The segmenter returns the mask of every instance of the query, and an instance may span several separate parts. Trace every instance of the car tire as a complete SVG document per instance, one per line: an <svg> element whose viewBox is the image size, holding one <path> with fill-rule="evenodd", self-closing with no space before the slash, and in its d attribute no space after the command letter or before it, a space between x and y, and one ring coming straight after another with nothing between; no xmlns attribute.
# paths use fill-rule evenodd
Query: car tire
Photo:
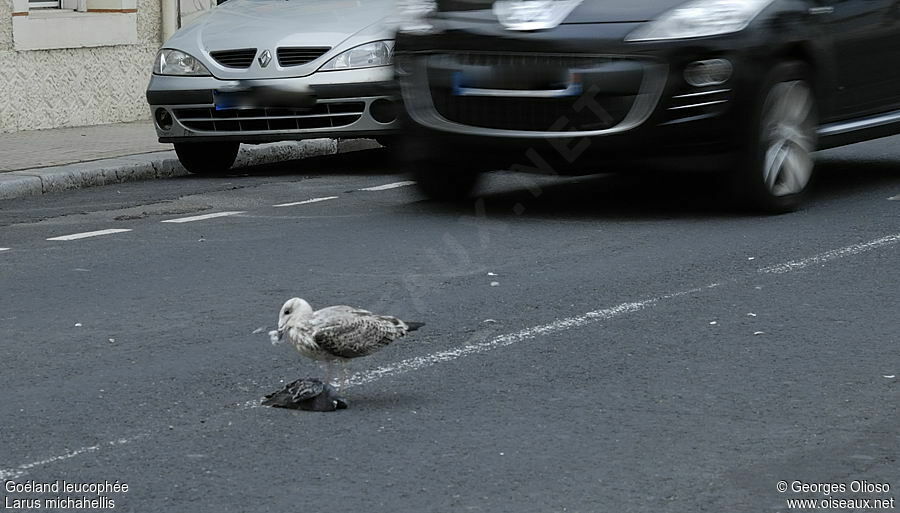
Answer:
<svg viewBox="0 0 900 513"><path fill-rule="evenodd" d="M776 66L768 75L750 117L750 132L745 136L746 144L739 155L732 181L733 191L742 205L754 211L769 214L779 214L797 210L802 204L806 197L814 166L813 154L817 140L817 114L814 88L810 80L811 73L805 64L798 62L786 62Z"/></svg>
<svg viewBox="0 0 900 513"><path fill-rule="evenodd" d="M213 175L225 173L233 165L240 147L240 143L234 142L202 142L198 143L175 143L174 148L180 162L190 173L201 175Z"/></svg>
<svg viewBox="0 0 900 513"><path fill-rule="evenodd" d="M467 199L477 186L481 175L479 171L468 169L463 166L455 165L433 161L421 161L409 164L411 168L410 173L418 188L427 197L432 200L444 202L453 202Z"/></svg>

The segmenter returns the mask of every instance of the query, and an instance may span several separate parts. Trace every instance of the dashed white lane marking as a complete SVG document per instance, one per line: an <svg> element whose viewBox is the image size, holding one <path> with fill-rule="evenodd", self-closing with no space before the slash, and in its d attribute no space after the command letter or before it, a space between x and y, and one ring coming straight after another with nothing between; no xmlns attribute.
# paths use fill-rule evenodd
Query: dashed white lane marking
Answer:
<svg viewBox="0 0 900 513"><path fill-rule="evenodd" d="M82 454L98 451L105 447L118 446L127 444L148 437L149 433L142 433L142 434L127 438L123 438L92 446L79 448L60 455L29 463L23 464L13 468L4 469L0 469L0 481L12 480L27 474L28 470L51 463L68 459L73 458Z"/></svg>
<svg viewBox="0 0 900 513"><path fill-rule="evenodd" d="M133 231L130 229L108 229L96 231L85 232L45 239L49 241L68 241L106 235Z"/></svg>
<svg viewBox="0 0 900 513"><path fill-rule="evenodd" d="M758 272L780 274L802 269L811 265L820 264L833 260L857 254L882 247L897 244L900 240L900 234L893 234L867 242L853 245L842 248L829 251L804 259L792 261L772 266L759 269Z"/></svg>
<svg viewBox="0 0 900 513"><path fill-rule="evenodd" d="M900 195L896 195L898 196L894 196L887 199L889 200L894 201L900 201Z"/></svg>
<svg viewBox="0 0 900 513"><path fill-rule="evenodd" d="M400 182L391 183L367 188L358 189L361 191L380 191L409 186L415 184L415 181L402 181Z"/></svg>
<svg viewBox="0 0 900 513"><path fill-rule="evenodd" d="M309 204L331 200L338 199L338 196L329 196L331 197L312 198L312 199L296 202L288 203L273 205L275 207L288 207Z"/></svg>
<svg viewBox="0 0 900 513"><path fill-rule="evenodd" d="M683 291L635 302L623 303L614 307L588 312L584 314L525 329L514 333L498 336L488 341L464 346L423 356L408 359L372 370L355 373L348 381L348 386L358 386L376 381L385 377L399 375L438 364L455 360L465 356L482 353L541 336L560 332L611 319L625 314L644 310L666 300L701 292L718 287L722 283L715 283L707 286ZM853 255L900 241L900 233L864 243L826 252L814 257L760 269L760 273L785 273L794 271L815 263ZM104 445L99 445L84 448L62 455L8 469L0 469L0 479L11 479L25 474L31 468L98 450ZM139 436L106 443L106 445L121 445L150 435L144 434ZM260 399L255 399L244 403L238 407L244 409L260 407Z"/></svg>
<svg viewBox="0 0 900 513"><path fill-rule="evenodd" d="M184 223L204 220L235 215L245 213L242 211L225 211L227 212L222 212L186 217L160 221L163 223Z"/></svg>
<svg viewBox="0 0 900 513"><path fill-rule="evenodd" d="M7 251L11 248L0 248L0 252L5 251Z"/></svg>

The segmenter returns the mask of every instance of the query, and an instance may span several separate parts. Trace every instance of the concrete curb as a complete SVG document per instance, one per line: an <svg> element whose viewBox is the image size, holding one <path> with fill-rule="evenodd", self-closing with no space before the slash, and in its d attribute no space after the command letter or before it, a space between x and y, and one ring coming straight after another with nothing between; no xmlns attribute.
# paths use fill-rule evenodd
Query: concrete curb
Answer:
<svg viewBox="0 0 900 513"><path fill-rule="evenodd" d="M165 151L65 165L0 173L0 200L39 195L53 192L141 180L177 177L189 174L178 161L174 151ZM284 142L256 145L243 145L233 169L285 161L380 147L372 140L357 140L313 139L311 140Z"/></svg>

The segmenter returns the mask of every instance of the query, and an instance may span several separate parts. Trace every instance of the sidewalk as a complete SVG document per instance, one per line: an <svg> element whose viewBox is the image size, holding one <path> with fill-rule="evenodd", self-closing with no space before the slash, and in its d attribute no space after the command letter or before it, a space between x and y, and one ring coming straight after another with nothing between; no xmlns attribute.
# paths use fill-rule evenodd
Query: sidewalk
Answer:
<svg viewBox="0 0 900 513"><path fill-rule="evenodd" d="M171 144L158 143L151 121L141 121L128 123L19 132L0 135L0 200L84 187L137 180L174 177L189 174L178 162ZM377 147L377 143L365 141L339 141L332 139L314 139L257 145L243 145L234 168L348 151L356 148Z"/></svg>

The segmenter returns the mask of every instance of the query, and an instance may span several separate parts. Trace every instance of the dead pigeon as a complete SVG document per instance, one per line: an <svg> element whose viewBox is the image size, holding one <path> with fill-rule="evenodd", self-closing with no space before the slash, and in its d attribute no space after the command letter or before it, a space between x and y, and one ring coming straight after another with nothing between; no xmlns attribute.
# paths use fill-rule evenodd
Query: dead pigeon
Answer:
<svg viewBox="0 0 900 513"><path fill-rule="evenodd" d="M281 408L298 409L310 411L330 412L340 409L346 409L348 405L347 401L338 396L334 387L315 378L303 378L291 382L282 389L265 396L262 405Z"/></svg>
<svg viewBox="0 0 900 513"><path fill-rule="evenodd" d="M327 366L326 383L330 383L333 362L345 362L350 359L369 355L381 349L397 339L421 327L425 323L405 322L395 317L375 314L368 311L348 306L332 306L314 311L307 301L299 298L293 298L284 303L280 311L277 330L268 333L273 344L281 343L286 338L300 354L309 358L325 362ZM344 369L344 381L346 381L346 369Z"/></svg>

